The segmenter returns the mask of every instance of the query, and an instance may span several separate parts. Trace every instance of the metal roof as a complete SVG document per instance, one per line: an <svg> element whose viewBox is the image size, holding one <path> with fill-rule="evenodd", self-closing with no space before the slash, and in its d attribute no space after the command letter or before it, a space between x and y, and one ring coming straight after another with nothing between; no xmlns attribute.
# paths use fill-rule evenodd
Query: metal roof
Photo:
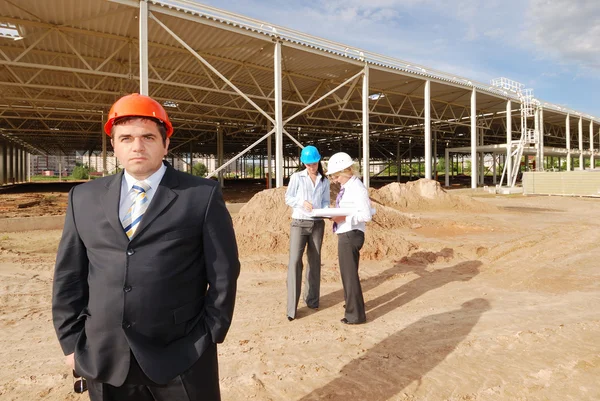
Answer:
<svg viewBox="0 0 600 401"><path fill-rule="evenodd" d="M426 67L337 43L186 0L148 1L152 16L148 23L149 94L166 105L175 127L172 145L173 152L216 153L216 126L224 129L226 154L238 153L267 132L267 119L188 51L155 20L168 27L268 114L274 115L273 89L274 40L283 43L282 59L284 120L361 71L365 64L369 65L370 93L375 95L370 103L371 154L375 158L386 158L405 138L412 137L415 155L422 151L424 94L425 80L431 80L431 116L438 138L451 147L467 146L469 142L470 95L473 87L477 89L478 125L486 129L486 145L505 142L504 124L507 99L513 100L513 132L519 131L517 95L486 84ZM13 24L22 38L0 37L0 130L5 136L27 143L42 153L52 154L101 150L103 115L119 96L139 91L138 19L139 1L130 0L5 0L0 3L0 24ZM359 151L357 140L361 134L361 81L356 78L286 125L286 130L302 143L320 143L324 153L343 149L354 155ZM544 102L545 145L564 147L565 117L582 118L588 123L593 117ZM284 136L286 154L297 155L297 146ZM254 152L265 152L263 145Z"/></svg>

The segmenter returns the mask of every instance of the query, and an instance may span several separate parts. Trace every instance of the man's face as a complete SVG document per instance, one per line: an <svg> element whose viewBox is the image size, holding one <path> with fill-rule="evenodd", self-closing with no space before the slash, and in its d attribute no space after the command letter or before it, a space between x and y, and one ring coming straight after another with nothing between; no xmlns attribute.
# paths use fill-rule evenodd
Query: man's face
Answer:
<svg viewBox="0 0 600 401"><path fill-rule="evenodd" d="M168 153L169 139L167 138L164 144L156 122L140 119L136 119L130 121L125 124L115 126L111 140L114 150L116 156L125 169L130 175L139 180L145 179L154 173L161 167L163 157Z"/></svg>

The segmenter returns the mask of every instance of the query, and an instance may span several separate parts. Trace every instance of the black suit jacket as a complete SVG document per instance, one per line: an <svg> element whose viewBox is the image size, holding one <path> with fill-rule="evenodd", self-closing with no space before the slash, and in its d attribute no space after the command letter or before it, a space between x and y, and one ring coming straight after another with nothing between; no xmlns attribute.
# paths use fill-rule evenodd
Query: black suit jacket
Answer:
<svg viewBox="0 0 600 401"><path fill-rule="evenodd" d="M122 174L95 180L75 187L71 190L64 228L57 255L54 277L52 307L54 325L64 354L75 353L76 370L83 376L116 386L122 385L128 373L131 350L148 377L156 383L164 384L191 367L211 342L218 343L223 341L230 326L235 302L236 284L240 269L236 241L230 215L226 208L219 186L216 182L177 171L167 164L167 170L133 238L129 242L119 219L119 204Z"/></svg>

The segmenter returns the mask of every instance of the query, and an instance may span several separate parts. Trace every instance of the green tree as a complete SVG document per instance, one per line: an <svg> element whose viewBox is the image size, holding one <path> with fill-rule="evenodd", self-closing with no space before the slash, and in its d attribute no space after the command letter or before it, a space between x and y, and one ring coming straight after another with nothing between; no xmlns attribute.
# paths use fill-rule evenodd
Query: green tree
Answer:
<svg viewBox="0 0 600 401"><path fill-rule="evenodd" d="M89 177L89 171L88 167L84 165L78 164L73 170L72 175L74 179L82 180L84 179L88 179Z"/></svg>
<svg viewBox="0 0 600 401"><path fill-rule="evenodd" d="M193 165L192 170L192 174L196 176L205 177L208 171L207 167L202 163L197 163Z"/></svg>

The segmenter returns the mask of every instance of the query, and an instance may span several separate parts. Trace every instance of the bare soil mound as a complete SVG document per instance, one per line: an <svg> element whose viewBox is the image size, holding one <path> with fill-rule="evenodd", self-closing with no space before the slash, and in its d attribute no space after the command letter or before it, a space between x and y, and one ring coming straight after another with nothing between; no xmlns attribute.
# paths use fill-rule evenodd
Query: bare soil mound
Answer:
<svg viewBox="0 0 600 401"><path fill-rule="evenodd" d="M373 200L393 208L404 211L439 211L443 210L466 211L472 212L483 211L490 212L494 207L477 201L467 196L454 195L445 191L437 181L425 179L418 179L420 180L408 182L404 184L398 183L391 183L377 190L372 190L371 193Z"/></svg>
<svg viewBox="0 0 600 401"><path fill-rule="evenodd" d="M289 253L289 234L291 222L291 209L285 203L285 195L286 187L261 191L246 203L233 218L240 253L244 256L264 252L268 252L276 254ZM375 204L377 212L372 222L368 223L365 244L361 252L361 258L368 260L378 260L388 257L397 257L405 253L412 246L392 231L396 229L408 227L414 223L415 219L392 208ZM322 259L337 259L337 239L332 232L332 223L326 219L325 236L322 248Z"/></svg>

